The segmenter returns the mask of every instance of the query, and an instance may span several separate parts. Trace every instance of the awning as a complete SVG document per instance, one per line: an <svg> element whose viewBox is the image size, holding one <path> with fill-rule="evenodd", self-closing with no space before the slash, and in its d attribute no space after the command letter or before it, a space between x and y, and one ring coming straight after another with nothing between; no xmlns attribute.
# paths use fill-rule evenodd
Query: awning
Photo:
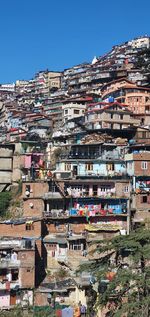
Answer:
<svg viewBox="0 0 150 317"><path fill-rule="evenodd" d="M85 229L88 231L94 231L92 232L101 231L99 230L104 231L117 231L122 229L122 226L117 224L113 224L107 223L108 224L102 223L101 224L93 225L90 224L86 225L85 224Z"/></svg>
<svg viewBox="0 0 150 317"><path fill-rule="evenodd" d="M44 238L43 241L45 243L50 243L63 244L67 244L67 240L63 238L58 237L60 238L54 237L55 238L51 237L48 236Z"/></svg>
<svg viewBox="0 0 150 317"><path fill-rule="evenodd" d="M86 240L86 237L82 236L71 236L66 239L69 241L82 240Z"/></svg>

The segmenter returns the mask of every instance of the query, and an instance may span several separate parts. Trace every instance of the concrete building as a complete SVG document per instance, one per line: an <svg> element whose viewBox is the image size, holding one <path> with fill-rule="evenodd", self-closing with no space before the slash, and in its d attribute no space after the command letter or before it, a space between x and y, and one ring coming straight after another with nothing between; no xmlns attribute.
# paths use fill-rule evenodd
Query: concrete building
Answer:
<svg viewBox="0 0 150 317"><path fill-rule="evenodd" d="M150 38L146 35L147 36L142 36L132 40L128 42L128 45L132 47L134 49L138 49L147 48L147 50L150 46Z"/></svg>
<svg viewBox="0 0 150 317"><path fill-rule="evenodd" d="M127 105L121 104L117 102L113 101L115 102L106 103L108 102L103 102L95 103L88 105L87 110L85 114L85 126L89 128L90 129L96 130L105 129L119 130L128 129L132 126L138 126L140 122L140 121L133 118L132 116L132 112L128 109Z"/></svg>
<svg viewBox="0 0 150 317"><path fill-rule="evenodd" d="M86 108L86 105L81 103L80 104L80 100L78 104L77 102L63 103L62 109L63 111L62 117L63 115L63 123L67 122L68 120L73 119L77 117L83 116L85 112Z"/></svg>
<svg viewBox="0 0 150 317"><path fill-rule="evenodd" d="M131 82L126 79L122 79L120 80L116 80L104 85L101 90L102 94L102 99L104 100L108 99L112 97L113 98L117 101L127 105L132 112L136 114L144 114L149 113L150 109L150 89L145 87L142 87L138 86L132 82Z"/></svg>

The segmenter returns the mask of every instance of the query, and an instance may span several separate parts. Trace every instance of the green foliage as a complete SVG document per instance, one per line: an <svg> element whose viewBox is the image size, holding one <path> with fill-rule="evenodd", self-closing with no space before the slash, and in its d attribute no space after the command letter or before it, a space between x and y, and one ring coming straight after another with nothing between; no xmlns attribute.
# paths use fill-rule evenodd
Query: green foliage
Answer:
<svg viewBox="0 0 150 317"><path fill-rule="evenodd" d="M22 180L18 180L18 189L16 195L22 194Z"/></svg>
<svg viewBox="0 0 150 317"><path fill-rule="evenodd" d="M68 277L68 273L64 268L60 267L60 268L57 272L56 271L54 275L56 279L62 279Z"/></svg>
<svg viewBox="0 0 150 317"><path fill-rule="evenodd" d="M1 217L5 216L10 203L12 197L11 192L0 192L0 215Z"/></svg>
<svg viewBox="0 0 150 317"><path fill-rule="evenodd" d="M0 317L49 317L49 316L53 317L57 316L55 314L55 310L52 308L48 306L46 307L35 307L37 308L31 306L25 309L23 309L20 305L16 305L14 308L9 311L1 311L0 313Z"/></svg>
<svg viewBox="0 0 150 317"><path fill-rule="evenodd" d="M118 236L110 240L97 241L94 252L99 255L99 259L96 261L92 261L89 267L82 267L81 269L91 270L96 277L100 286L103 280L107 287L102 291L99 287L100 294L98 291L97 305L102 307L106 306L109 307L109 316L118 317L127 316L125 317L142 316L146 317L150 316L150 243L150 230L143 228L141 228L127 236ZM109 271L115 273L112 279L108 280Z"/></svg>

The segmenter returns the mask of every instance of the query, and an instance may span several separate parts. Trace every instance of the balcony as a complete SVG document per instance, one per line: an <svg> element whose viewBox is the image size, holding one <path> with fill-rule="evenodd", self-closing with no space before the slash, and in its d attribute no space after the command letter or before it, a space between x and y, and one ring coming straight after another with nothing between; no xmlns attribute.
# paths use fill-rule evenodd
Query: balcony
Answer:
<svg viewBox="0 0 150 317"><path fill-rule="evenodd" d="M18 281L14 281L8 282L9 281L1 282L0 283L0 290L8 290L8 288L12 289L16 289L19 288L20 284L19 286L19 281L17 280Z"/></svg>
<svg viewBox="0 0 150 317"><path fill-rule="evenodd" d="M49 169L36 168L31 171L29 170L28 176L27 174L22 176L22 181L28 182L29 181L46 181L51 179L52 175L52 172L51 174L50 169Z"/></svg>
<svg viewBox="0 0 150 317"><path fill-rule="evenodd" d="M20 267L20 260L15 260L9 259L3 258L5 259L1 259L0 262L0 269L7 268L16 268Z"/></svg>
<svg viewBox="0 0 150 317"><path fill-rule="evenodd" d="M128 215L127 206L125 202L123 202L116 204L112 202L112 198L116 198L118 201L120 200L124 201L124 198L118 198L114 197L110 198L109 196L109 200L105 205L105 209L104 209L99 205L93 205L93 210L91 207L91 199L88 203L88 199L86 197L86 207L83 207L81 202L81 206L78 208L73 208L69 210L65 211L59 210L56 211L52 210L50 212L46 212L45 210L44 216L48 218L57 219L55 218L59 219L63 218L66 219L70 217L107 217L125 216L126 217ZM96 197L99 198L101 197Z"/></svg>
<svg viewBox="0 0 150 317"><path fill-rule="evenodd" d="M111 171L113 172L106 171L105 173L101 173L92 171L88 171L82 172L79 171L77 175L76 174L76 179L80 179L80 178L84 179L89 178L90 180L90 178L94 179L95 178L107 180L116 179L128 179L130 178L128 174L125 172L115 172Z"/></svg>

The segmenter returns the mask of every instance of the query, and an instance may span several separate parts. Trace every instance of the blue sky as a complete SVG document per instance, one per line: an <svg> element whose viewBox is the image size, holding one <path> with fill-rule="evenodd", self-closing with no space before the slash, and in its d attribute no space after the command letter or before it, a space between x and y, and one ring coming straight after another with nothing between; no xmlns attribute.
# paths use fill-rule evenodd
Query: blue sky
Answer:
<svg viewBox="0 0 150 317"><path fill-rule="evenodd" d="M121 43L127 40L140 35L146 34L150 35L150 25L149 20L150 4L150 0L106 0L9 0L2 0L0 6L0 83L12 82L18 79L29 79L33 77L35 72L42 69L59 70L66 68L85 61L91 61L94 55L99 56L110 50L113 45Z"/></svg>

